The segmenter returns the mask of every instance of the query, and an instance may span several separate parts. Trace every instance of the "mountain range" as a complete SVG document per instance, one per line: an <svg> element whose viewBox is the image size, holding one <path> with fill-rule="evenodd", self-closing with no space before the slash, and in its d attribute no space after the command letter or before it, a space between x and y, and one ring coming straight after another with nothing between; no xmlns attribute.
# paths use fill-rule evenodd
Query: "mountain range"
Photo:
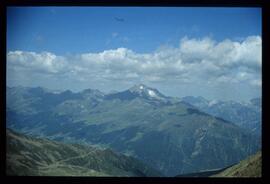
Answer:
<svg viewBox="0 0 270 184"><path fill-rule="evenodd" d="M128 155L137 159L162 173L166 176L196 172L203 170L221 168L229 166L236 163L250 155L256 153L260 148L261 143L260 136L249 129L245 129L239 126L239 122L232 122L222 117L213 115L202 110L190 102L184 101L181 99L165 96L156 89L140 84L120 92L116 92L105 94L97 90L89 89L74 93L70 91L56 92L43 89L39 87L35 88L21 87L7 87L7 102L6 117L7 127L22 133L49 139L66 143L77 143L90 145L100 148L111 148L113 152Z"/></svg>
<svg viewBox="0 0 270 184"><path fill-rule="evenodd" d="M261 135L261 98L254 98L249 101L250 102L244 103L232 101L228 101L208 100L199 96L196 97L192 96L187 96L180 99L182 100L182 101L190 104L197 108L201 111L208 113L208 114L222 118L225 120L232 122L238 125L243 128L250 130L254 133L258 135Z"/></svg>

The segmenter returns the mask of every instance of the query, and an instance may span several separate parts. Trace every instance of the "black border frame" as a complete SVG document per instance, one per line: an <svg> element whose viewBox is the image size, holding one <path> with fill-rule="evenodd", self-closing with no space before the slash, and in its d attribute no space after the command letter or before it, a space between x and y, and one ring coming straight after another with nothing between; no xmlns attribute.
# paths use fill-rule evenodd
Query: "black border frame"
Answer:
<svg viewBox="0 0 270 184"><path fill-rule="evenodd" d="M269 38L270 28L267 22L270 10L267 6L267 0L156 0L158 1L150 0L89 0L91 1L83 0L5 0L4 3L0 3L1 23L0 28L2 33L1 54L1 58L2 60L0 69L2 80L1 79L2 92L0 93L1 97L1 120L0 136L1 145L0 150L1 156L0 160L1 176L4 176L5 181L12 182L49 183L115 183L119 184L124 183L167 183L190 183L194 184L199 183L211 183L215 184L222 183L263 183L266 181L267 173L270 167L266 164L270 162L269 156L270 154L267 148L267 138L269 130L269 123L267 115L267 105L269 101L269 98L267 94L270 94L267 88L267 78L269 67ZM167 177L161 178L142 178L106 177L52 177L48 176L44 177L16 176L6 176L6 116L5 112L6 106L6 30L6 15L8 6L109 6L126 7L130 6L153 7L215 7L262 7L262 57L262 137L262 178L171 178Z"/></svg>

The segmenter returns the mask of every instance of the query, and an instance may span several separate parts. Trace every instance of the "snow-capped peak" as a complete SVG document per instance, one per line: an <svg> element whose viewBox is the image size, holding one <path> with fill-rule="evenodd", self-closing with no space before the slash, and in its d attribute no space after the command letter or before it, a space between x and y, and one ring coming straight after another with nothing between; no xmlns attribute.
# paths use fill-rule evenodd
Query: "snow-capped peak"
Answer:
<svg viewBox="0 0 270 184"><path fill-rule="evenodd" d="M140 96L141 96L159 99L165 98L165 96L163 95L157 90L153 88L151 88L143 84L139 84L137 85L136 85L129 89L130 92L138 94Z"/></svg>
<svg viewBox="0 0 270 184"><path fill-rule="evenodd" d="M152 97L156 97L157 96L155 92L152 90L148 90L148 94Z"/></svg>
<svg viewBox="0 0 270 184"><path fill-rule="evenodd" d="M129 90L133 92L140 92L144 91L148 89L148 87L142 84L137 84L139 85L135 85L131 88Z"/></svg>
<svg viewBox="0 0 270 184"><path fill-rule="evenodd" d="M208 106L212 106L218 103L220 101L216 100L211 100L208 104Z"/></svg>

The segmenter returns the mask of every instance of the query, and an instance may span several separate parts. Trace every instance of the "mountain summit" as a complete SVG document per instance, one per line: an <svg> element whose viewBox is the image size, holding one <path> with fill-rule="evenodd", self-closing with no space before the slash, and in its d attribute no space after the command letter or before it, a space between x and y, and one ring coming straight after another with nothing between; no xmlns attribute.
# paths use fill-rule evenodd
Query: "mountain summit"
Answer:
<svg viewBox="0 0 270 184"><path fill-rule="evenodd" d="M136 85L135 85L128 90L129 91L134 94L136 94L142 97L154 98L158 99L167 98L162 94L158 91L158 90L147 86L143 84L138 84Z"/></svg>
<svg viewBox="0 0 270 184"><path fill-rule="evenodd" d="M113 99L117 98L123 100L131 100L139 97L140 98L153 101L165 102L167 101L167 97L159 92L158 90L147 86L143 84L137 84L127 90L117 93L107 95L106 98L107 99Z"/></svg>

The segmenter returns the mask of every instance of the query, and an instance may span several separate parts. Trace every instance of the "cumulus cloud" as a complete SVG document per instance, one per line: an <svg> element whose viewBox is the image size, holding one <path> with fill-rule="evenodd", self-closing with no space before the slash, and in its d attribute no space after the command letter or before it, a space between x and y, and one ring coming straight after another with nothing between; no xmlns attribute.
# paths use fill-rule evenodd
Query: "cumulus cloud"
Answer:
<svg viewBox="0 0 270 184"><path fill-rule="evenodd" d="M38 53L32 52L14 51L10 51L7 55L7 65L9 69L16 69L20 68L24 70L32 72L36 72L51 73L58 74L62 72L65 72L69 69L68 64L65 58L61 56L57 56L51 53L47 52Z"/></svg>
<svg viewBox="0 0 270 184"><path fill-rule="evenodd" d="M245 83L251 86L257 87L261 87L261 78L262 50L262 41L260 36L250 36L241 41L233 41L228 39L220 42L218 42L208 37L197 39L185 37L179 41L179 47L171 47L159 49L151 53L138 53L126 48L120 48L113 50L107 50L97 53L87 53L71 56L58 56L49 52L44 52L40 53L21 51L11 51L7 53L7 67L10 79L15 72L19 72L27 74L32 73L37 73L41 75L49 75L57 79L60 75L65 77L66 80L71 79L75 81L94 81L98 82L111 81L127 81L155 83L165 83L168 81L175 81L185 83L195 84L204 82L213 85L221 83Z"/></svg>

